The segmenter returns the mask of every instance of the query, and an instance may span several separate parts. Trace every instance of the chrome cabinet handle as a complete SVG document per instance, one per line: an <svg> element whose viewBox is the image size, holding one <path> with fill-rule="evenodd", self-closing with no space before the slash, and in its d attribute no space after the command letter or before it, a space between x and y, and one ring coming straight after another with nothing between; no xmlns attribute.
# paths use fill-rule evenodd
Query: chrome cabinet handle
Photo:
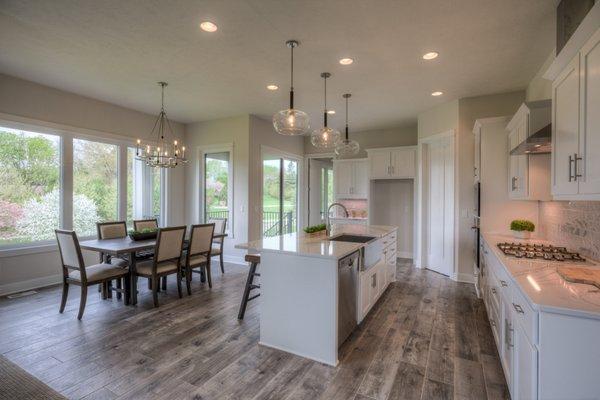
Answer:
<svg viewBox="0 0 600 400"><path fill-rule="evenodd" d="M524 314L524 310L523 309L520 305L512 303L514 308L517 313Z"/></svg>
<svg viewBox="0 0 600 400"><path fill-rule="evenodd" d="M511 186L511 190L514 191L517 189L517 177L512 177Z"/></svg>
<svg viewBox="0 0 600 400"><path fill-rule="evenodd" d="M501 280L500 282L502 287L507 287L508 285L506 282L506 281Z"/></svg>
<svg viewBox="0 0 600 400"><path fill-rule="evenodd" d="M583 176L580 174L578 174L578 161L582 161L582 157L578 157L577 153L575 153L574 156L574 173L573 175L576 182L578 180L576 179Z"/></svg>
<svg viewBox="0 0 600 400"><path fill-rule="evenodd" d="M572 173L572 166L575 162L575 161L571 155L569 155L568 158L569 179L567 180L570 182L574 179L575 179Z"/></svg>
<svg viewBox="0 0 600 400"><path fill-rule="evenodd" d="M495 288L492 288L491 290L493 294L496 294L497 293Z"/></svg>
<svg viewBox="0 0 600 400"><path fill-rule="evenodd" d="M496 327L496 324L494 320L492 319L490 319L490 325L494 327Z"/></svg>

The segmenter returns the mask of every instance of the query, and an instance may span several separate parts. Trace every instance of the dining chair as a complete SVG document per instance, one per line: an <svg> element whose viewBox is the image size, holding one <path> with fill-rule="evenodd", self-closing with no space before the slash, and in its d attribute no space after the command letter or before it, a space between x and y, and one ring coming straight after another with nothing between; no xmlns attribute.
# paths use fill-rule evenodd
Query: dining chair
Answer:
<svg viewBox="0 0 600 400"><path fill-rule="evenodd" d="M158 227L158 222L156 218L152 219L150 219L134 220L133 223L135 232L136 231L140 231L144 229L157 229Z"/></svg>
<svg viewBox="0 0 600 400"><path fill-rule="evenodd" d="M74 231L62 230L56 229L55 234L57 239L63 274L63 285L62 298L59 312L63 313L66 303L70 283L81 287L81 294L79 312L77 317L80 321L83 315L87 298L87 287L97 284L101 285L109 281L116 279L124 279L125 283L123 292L128 296L129 271L119 266L107 263L96 264L88 267L85 266L78 238Z"/></svg>
<svg viewBox="0 0 600 400"><path fill-rule="evenodd" d="M140 231L144 229L158 229L158 220L155 218L151 219L133 220L134 231ZM137 253L136 256L136 260L141 261L153 258L154 254L154 250L145 250ZM165 277L162 284L163 290L166 290L167 282ZM152 291L152 284L150 278L148 281L148 289Z"/></svg>
<svg viewBox="0 0 600 400"><path fill-rule="evenodd" d="M112 222L101 222L97 223L97 235L98 239L103 240L121 238L127 237L127 227L125 221L114 221ZM121 257L112 257L112 256L100 253L100 263L105 262L125 268L129 267L129 260ZM112 297L112 290L110 282L108 283L104 289L108 298ZM116 283L117 289L121 289L123 283L120 278ZM121 293L117 290L117 300L121 299Z"/></svg>
<svg viewBox="0 0 600 400"><path fill-rule="evenodd" d="M210 265L213 232L215 228L215 223L192 225L188 248L185 257L185 276L188 295L191 295L191 278L193 272L201 273L204 271L210 288L212 288L212 283ZM199 267L199 272L193 269Z"/></svg>
<svg viewBox="0 0 600 400"><path fill-rule="evenodd" d="M154 306L158 308L158 289L160 277L161 278L171 274L177 274L177 285L179 297L182 298L181 279L181 259L186 229L186 225L177 227L160 228L157 235L157 239L154 252L154 256L152 260L143 261L137 264L136 270L133 279L137 279L137 275L151 280Z"/></svg>
<svg viewBox="0 0 600 400"><path fill-rule="evenodd" d="M215 238L213 241L213 246L211 252L211 257L219 255L220 267L222 273L224 273L223 252L224 238L222 237L220 238ZM214 223L215 227L214 233L218 234L224 234L226 230L227 218L211 218L207 223Z"/></svg>

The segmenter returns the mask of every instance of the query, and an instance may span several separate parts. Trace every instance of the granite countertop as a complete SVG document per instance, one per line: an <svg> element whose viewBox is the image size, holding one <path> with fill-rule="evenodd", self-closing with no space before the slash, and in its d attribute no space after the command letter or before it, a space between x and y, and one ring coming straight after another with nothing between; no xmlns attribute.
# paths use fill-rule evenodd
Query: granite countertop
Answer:
<svg viewBox="0 0 600 400"><path fill-rule="evenodd" d="M312 257L339 259L363 247L366 244L358 243L332 241L327 237L324 231L317 234L308 234L300 232L265 238L247 243L237 244L235 248L246 249L258 252L272 252ZM341 234L349 234L365 236L374 236L380 238L398 229L393 226L369 225L354 225L340 224L332 226L330 237L337 236Z"/></svg>
<svg viewBox="0 0 600 400"><path fill-rule="evenodd" d="M513 281L520 287L521 291L528 299L533 307L541 311L551 312L595 318L600 319L600 290L593 285L571 283L564 280L557 272L557 267L569 265L578 266L600 268L599 264L593 260L587 260L583 262L550 262L543 260L537 260L519 259L507 256L497 247L497 243L506 242L548 244L561 245L538 239L521 240L508 235L488 233L481 233L484 239L496 257L504 266L509 273Z"/></svg>

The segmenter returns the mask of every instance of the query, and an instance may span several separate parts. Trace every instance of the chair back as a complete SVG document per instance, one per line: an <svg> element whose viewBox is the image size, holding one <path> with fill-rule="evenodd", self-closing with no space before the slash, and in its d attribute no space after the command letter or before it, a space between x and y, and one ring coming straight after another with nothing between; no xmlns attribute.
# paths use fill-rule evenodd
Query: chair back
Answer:
<svg viewBox="0 0 600 400"><path fill-rule="evenodd" d="M214 233L217 234L224 234L226 230L227 222L227 218L212 218L207 222L215 225ZM216 243L221 243L223 242L223 238L215 238L213 242Z"/></svg>
<svg viewBox="0 0 600 400"><path fill-rule="evenodd" d="M206 224L192 225L191 230L190 240L188 250L188 256L194 256L200 254L205 254L209 253L212 247L212 239L213 233L215 229L215 224L211 223Z"/></svg>
<svg viewBox="0 0 600 400"><path fill-rule="evenodd" d="M144 229L157 229L158 227L158 223L157 219L145 219L143 220L134 220L133 223L135 232L136 231L140 231Z"/></svg>
<svg viewBox="0 0 600 400"><path fill-rule="evenodd" d="M160 262L180 259L182 252L186 229L186 225L177 227L161 228L158 232L154 257L155 265Z"/></svg>
<svg viewBox="0 0 600 400"><path fill-rule="evenodd" d="M86 275L85 266L81 250L77 236L74 231L62 230L56 229L55 234L57 239L59 251L63 268L63 275L68 275L68 269L79 270L82 282L86 282Z"/></svg>
<svg viewBox="0 0 600 400"><path fill-rule="evenodd" d="M127 229L125 221L116 221L112 222L105 222L97 223L97 237L102 240L107 239L122 238L127 236Z"/></svg>

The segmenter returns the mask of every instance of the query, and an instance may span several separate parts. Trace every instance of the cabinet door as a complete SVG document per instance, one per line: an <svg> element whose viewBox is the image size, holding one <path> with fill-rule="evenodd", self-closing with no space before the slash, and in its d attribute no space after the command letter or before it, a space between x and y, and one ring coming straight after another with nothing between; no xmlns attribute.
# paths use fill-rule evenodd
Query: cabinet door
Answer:
<svg viewBox="0 0 600 400"><path fill-rule="evenodd" d="M352 169L350 165L346 162L334 162L334 179L335 191L336 199L342 198L348 198L351 196L352 178Z"/></svg>
<svg viewBox="0 0 600 400"><path fill-rule="evenodd" d="M516 129L509 133L508 138L508 166L509 170L508 179L509 179L508 183L509 197L512 199L518 198L518 188L517 183L519 172L519 156L514 156L510 155L510 150L514 148L518 143L518 130Z"/></svg>
<svg viewBox="0 0 600 400"><path fill-rule="evenodd" d="M552 105L553 109L552 134L552 195L566 195L578 193L578 182L573 178L574 160L575 155L579 150L579 102L580 98L579 87L579 56L578 54L552 84L553 98Z"/></svg>
<svg viewBox="0 0 600 400"><path fill-rule="evenodd" d="M368 188L369 183L368 170L369 165L367 161L362 160L360 161L356 161L352 163L352 194L354 198L367 198Z"/></svg>
<svg viewBox="0 0 600 400"><path fill-rule="evenodd" d="M502 365L504 366L505 375L510 392L514 395L512 388L513 374L513 359L514 337L514 333L512 313L512 304L503 297L501 297L501 316L502 326L500 330L502 334L502 340L500 352Z"/></svg>
<svg viewBox="0 0 600 400"><path fill-rule="evenodd" d="M371 289L372 281L370 276L368 273L360 274L360 313L359 322L364 318L370 309L371 305Z"/></svg>
<svg viewBox="0 0 600 400"><path fill-rule="evenodd" d="M580 114L581 120L579 146L579 154L582 159L577 164L577 173L583 175L577 179L579 186L579 193L589 195L600 195L600 78L600 30L598 30L581 50L581 101Z"/></svg>
<svg viewBox="0 0 600 400"><path fill-rule="evenodd" d="M513 354L514 358L513 363L514 368L513 377L513 392L514 398L523 400L532 399L537 399L537 351L533 345L531 345L520 324L516 323L514 329L514 350Z"/></svg>
<svg viewBox="0 0 600 400"><path fill-rule="evenodd" d="M398 149L391 151L391 176L395 178L414 178L415 174L415 160L416 152L414 148L409 149Z"/></svg>
<svg viewBox="0 0 600 400"><path fill-rule="evenodd" d="M377 300L379 293L379 287L380 283L379 281L380 277L378 273L377 273L379 269L379 265L375 265L377 266L372 267L370 271L369 270L370 282L370 298L371 306L375 304Z"/></svg>
<svg viewBox="0 0 600 400"><path fill-rule="evenodd" d="M369 153L370 174L371 178L377 179L384 178L388 178L391 172L390 163L390 151L374 151Z"/></svg>

